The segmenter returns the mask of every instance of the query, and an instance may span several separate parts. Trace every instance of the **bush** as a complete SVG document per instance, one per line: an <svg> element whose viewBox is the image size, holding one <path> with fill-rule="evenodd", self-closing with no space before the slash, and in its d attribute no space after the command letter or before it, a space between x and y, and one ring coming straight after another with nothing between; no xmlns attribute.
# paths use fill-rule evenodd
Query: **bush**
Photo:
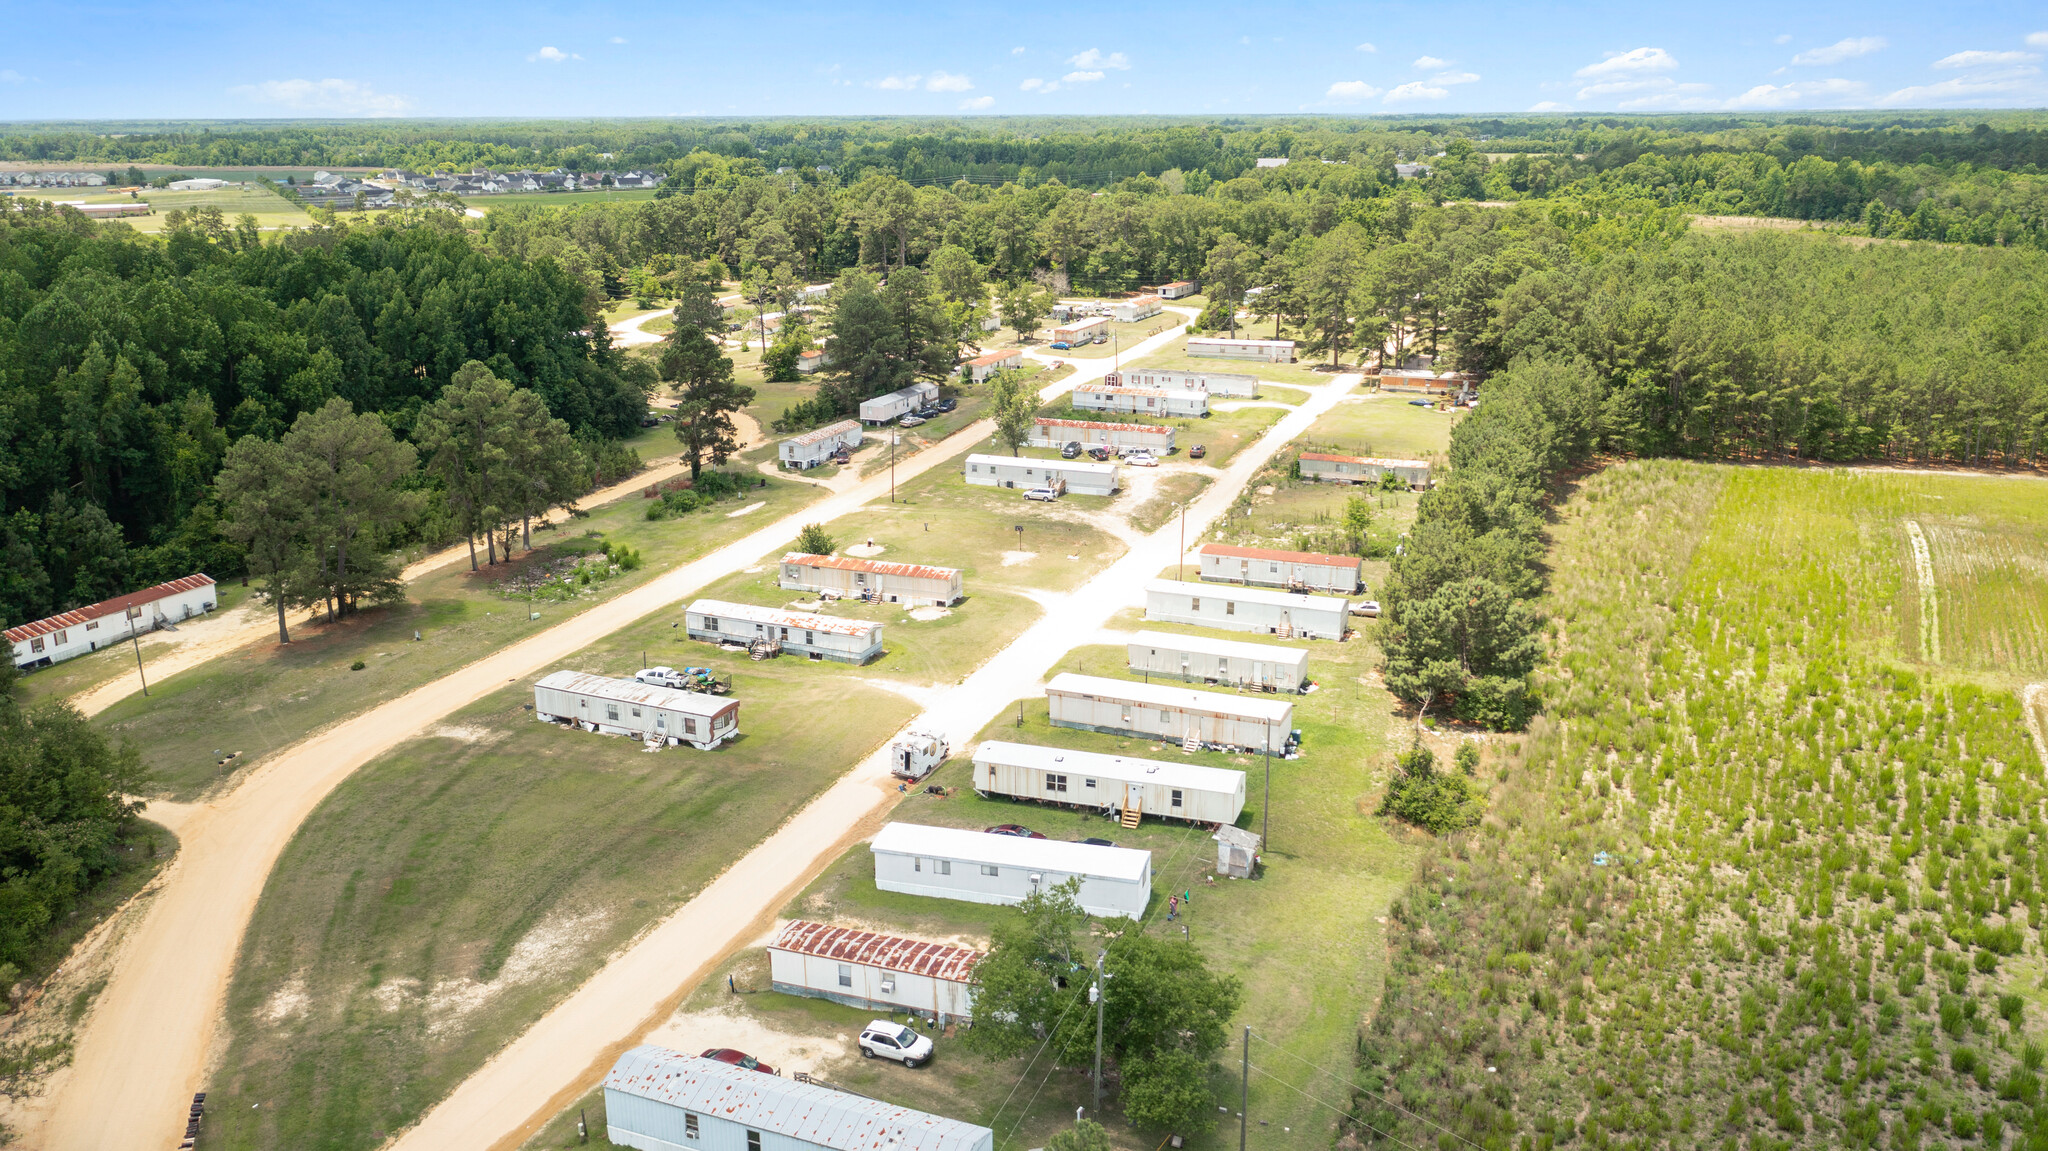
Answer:
<svg viewBox="0 0 2048 1151"><path fill-rule="evenodd" d="M836 405L823 397L814 397L793 403L784 413L771 421L771 430L784 433L806 431L841 415Z"/></svg>
<svg viewBox="0 0 2048 1151"><path fill-rule="evenodd" d="M1479 817L1478 797L1472 785L1464 776L1441 774L1436 771L1434 756L1428 749L1419 747L1400 756L1398 760L1400 772L1389 784L1378 814L1389 815L1439 835L1475 825Z"/></svg>
<svg viewBox="0 0 2048 1151"><path fill-rule="evenodd" d="M836 548L836 542L825 530L822 524L812 523L804 526L796 542L795 549L800 552L818 555L830 555Z"/></svg>
<svg viewBox="0 0 2048 1151"><path fill-rule="evenodd" d="M359 671L365 669L366 665L363 660L358 659L351 664L350 671Z"/></svg>

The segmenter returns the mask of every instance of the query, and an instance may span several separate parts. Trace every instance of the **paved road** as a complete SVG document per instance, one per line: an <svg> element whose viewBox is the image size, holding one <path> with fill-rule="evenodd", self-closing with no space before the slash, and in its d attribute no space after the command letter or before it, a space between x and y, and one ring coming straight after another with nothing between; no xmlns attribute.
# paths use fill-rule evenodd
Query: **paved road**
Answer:
<svg viewBox="0 0 2048 1151"><path fill-rule="evenodd" d="M727 957L765 931L780 908L850 846L871 834L898 800L885 744L535 1024L391 1145L394 1151L515 1148L601 1079L616 1057L662 1023L678 1000ZM1117 611L1142 601L1144 585L1179 555L1180 524L1176 521L1136 541L1127 554L1070 595L1050 597L1043 617L959 685L947 690L903 730L940 730L956 749L967 750L978 732L1014 700L1039 692L1046 672L1077 643L1094 642ZM1258 469L1338 402L1360 377L1337 376L1238 455L1188 511L1187 526L1197 536L1225 511Z"/></svg>
<svg viewBox="0 0 2048 1151"><path fill-rule="evenodd" d="M357 768L494 690L521 679L789 544L805 522L830 522L887 493L891 477L886 473L794 513L724 548L332 728L278 754L230 792L185 814L178 857L116 963L112 978L77 1034L73 1065L52 1079L54 1097L45 1116L24 1124L25 1145L62 1151L176 1146L192 1092L199 1090L242 934L276 858L298 827L324 797ZM983 420L898 464L898 483L953 460L983 442L994 426ZM1079 365L1079 373L1041 391L1043 401L1107 372L1106 363ZM1179 333L1172 330L1140 346L1144 351L1163 347Z"/></svg>

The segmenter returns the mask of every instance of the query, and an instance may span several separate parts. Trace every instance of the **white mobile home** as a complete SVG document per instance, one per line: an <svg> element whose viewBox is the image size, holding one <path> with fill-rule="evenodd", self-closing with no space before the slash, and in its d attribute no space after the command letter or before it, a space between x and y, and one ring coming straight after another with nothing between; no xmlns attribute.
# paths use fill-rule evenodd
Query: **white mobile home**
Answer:
<svg viewBox="0 0 2048 1151"><path fill-rule="evenodd" d="M1168 426L1098 422L1039 417L1035 419L1030 446L1057 448L1076 441L1087 447L1102 446L1114 449L1143 448L1164 456L1175 450L1175 428Z"/></svg>
<svg viewBox="0 0 2048 1151"><path fill-rule="evenodd" d="M1072 321L1053 330L1054 343L1062 342L1076 346L1083 344L1106 341L1110 333L1108 317L1093 316Z"/></svg>
<svg viewBox="0 0 2048 1151"><path fill-rule="evenodd" d="M988 833L962 829L890 822L876 836L871 844L876 870L876 884L880 890L997 905L1016 905L1029 895L1077 877L1081 880L1079 902L1091 915L1141 917L1151 897L1151 853L1146 851Z"/></svg>
<svg viewBox="0 0 2048 1151"><path fill-rule="evenodd" d="M767 946L773 990L786 994L825 999L863 1009L914 1013L939 1022L970 1018L974 991L972 972L986 954L974 949L806 921L787 923Z"/></svg>
<svg viewBox="0 0 2048 1151"><path fill-rule="evenodd" d="M1115 734L1127 734L1179 744L1188 749L1207 746L1285 753L1292 730L1292 703L1272 698L1195 690L1184 687L1061 673L1046 688L1052 725Z"/></svg>
<svg viewBox="0 0 2048 1151"><path fill-rule="evenodd" d="M964 597L962 573L960 569L793 552L784 555L780 567L780 586L785 589L810 591L846 598L869 598L879 602L923 604L943 607L955 604Z"/></svg>
<svg viewBox="0 0 2048 1151"><path fill-rule="evenodd" d="M1207 357L1285 363L1294 362L1296 342L1291 340L1272 340L1213 338L1194 337L1186 341L1185 354L1191 357Z"/></svg>
<svg viewBox="0 0 2048 1151"><path fill-rule="evenodd" d="M1250 587L1226 587L1159 579L1147 584L1146 620L1206 626L1233 631L1253 632L1292 638L1341 640L1347 631L1348 600L1340 597L1321 596Z"/></svg>
<svg viewBox="0 0 2048 1151"><path fill-rule="evenodd" d="M737 733L738 700L572 671L556 671L535 684L535 712L538 720L573 725L588 731L630 736L644 741L675 745L686 743L701 750L711 750Z"/></svg>
<svg viewBox="0 0 2048 1151"><path fill-rule="evenodd" d="M871 621L839 618L701 598L686 609L686 629L690 638L725 644L735 644L773 654L786 650L806 655L813 661L828 659L862 665L883 653L882 625Z"/></svg>
<svg viewBox="0 0 2048 1151"><path fill-rule="evenodd" d="M1463 392L1474 379L1469 373L1453 372L1439 372L1425 368L1385 368L1378 377L1378 386L1383 392L1447 396Z"/></svg>
<svg viewBox="0 0 2048 1151"><path fill-rule="evenodd" d="M1198 550L1201 580L1297 590L1319 591L1348 596L1357 592L1362 585L1362 560L1356 557L1235 546L1209 542Z"/></svg>
<svg viewBox="0 0 2048 1151"><path fill-rule="evenodd" d="M1212 396L1256 398L1259 381L1257 377L1246 374L1151 368L1124 369L1105 378L1105 382L1121 386L1204 392Z"/></svg>
<svg viewBox="0 0 2048 1151"><path fill-rule="evenodd" d="M606 1135L611 1144L643 1151L994 1151L992 1130L808 1082L644 1044L621 1055L603 1081Z"/></svg>
<svg viewBox="0 0 2048 1151"><path fill-rule="evenodd" d="M212 611L217 603L215 580L205 574L196 574L8 629L4 633L17 668L41 667L91 652L101 647L126 642L132 634L139 635Z"/></svg>
<svg viewBox="0 0 2048 1151"><path fill-rule="evenodd" d="M1166 284L1158 289L1158 295L1166 299L1181 299L1195 294L1198 290L1198 283L1191 281L1182 280Z"/></svg>
<svg viewBox="0 0 2048 1151"><path fill-rule="evenodd" d="M1211 637L1140 631L1128 641L1127 656L1130 671L1246 689L1299 693L1307 682L1308 651Z"/></svg>
<svg viewBox="0 0 2048 1151"><path fill-rule="evenodd" d="M877 425L884 424L910 413L938 399L939 391L937 385L927 382L919 382L890 393L863 401L859 407L859 418L863 423Z"/></svg>
<svg viewBox="0 0 2048 1151"><path fill-rule="evenodd" d="M1144 815L1215 825L1235 822L1245 805L1246 778L1243 771L989 740L978 747L974 759L974 786L977 792L1086 808L1112 814L1131 827Z"/></svg>
<svg viewBox="0 0 2048 1151"><path fill-rule="evenodd" d="M1081 410L1093 410L1163 417L1198 418L1209 413L1209 393L1181 389L1120 387L1104 381L1077 385L1071 394L1072 407Z"/></svg>
<svg viewBox="0 0 2048 1151"><path fill-rule="evenodd" d="M1053 460L974 454L967 457L964 476L969 484L1026 489L1052 485L1054 481L1063 481L1069 494L1112 496L1120 487L1120 470L1116 464L1083 460Z"/></svg>
<svg viewBox="0 0 2048 1151"><path fill-rule="evenodd" d="M1005 351L1001 350L982 354L966 362L961 369L963 377L976 384L986 381L999 371L1021 368L1023 359L1021 350L1014 349Z"/></svg>
<svg viewBox="0 0 2048 1151"><path fill-rule="evenodd" d="M843 449L849 453L859 449L863 441L861 424L853 420L843 420L782 441L778 457L786 469L805 470L819 466Z"/></svg>
<svg viewBox="0 0 2048 1151"><path fill-rule="evenodd" d="M1160 296L1147 294L1112 304L1110 311L1111 315L1120 322L1134 322L1158 315L1164 309Z"/></svg>
<svg viewBox="0 0 2048 1151"><path fill-rule="evenodd" d="M1357 484L1378 482L1385 473L1391 472L1412 488L1427 488L1430 483L1430 465L1425 461L1351 456L1314 452L1303 452L1300 457L1300 473L1303 478L1319 481Z"/></svg>

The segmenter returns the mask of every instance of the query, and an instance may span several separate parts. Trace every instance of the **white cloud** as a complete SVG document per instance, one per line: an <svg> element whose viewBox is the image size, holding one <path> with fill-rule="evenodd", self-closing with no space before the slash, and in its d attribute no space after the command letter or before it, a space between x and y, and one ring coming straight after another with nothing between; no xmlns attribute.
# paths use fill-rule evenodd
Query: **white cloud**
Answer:
<svg viewBox="0 0 2048 1151"><path fill-rule="evenodd" d="M1933 67L1939 68L1972 70L1984 68L2025 64L2039 59L2038 54L2019 51L1992 51L1970 50L1955 53L1934 62Z"/></svg>
<svg viewBox="0 0 2048 1151"><path fill-rule="evenodd" d="M1808 50L1795 55L1790 62L1796 65L1829 65L1872 54L1885 48L1888 42L1882 37L1862 37L1858 38L1846 38L1828 46Z"/></svg>
<svg viewBox="0 0 2048 1151"><path fill-rule="evenodd" d="M1105 74L1100 71L1075 71L1064 75L1061 79L1063 83L1071 84L1092 82L1102 80Z"/></svg>
<svg viewBox="0 0 2048 1151"><path fill-rule="evenodd" d="M2030 33L2024 40L2029 46L2048 48L2048 31Z"/></svg>
<svg viewBox="0 0 2048 1151"><path fill-rule="evenodd" d="M1951 104L1983 104L1994 98L2006 98L2007 103L2030 104L2048 100L2048 85L2043 85L2039 77L2040 69L2029 66L1975 72L1930 85L1911 86L1894 91L1878 101L1879 105L1917 107Z"/></svg>
<svg viewBox="0 0 2048 1151"><path fill-rule="evenodd" d="M1333 82L1324 94L1327 102L1350 103L1362 102L1380 94L1381 90L1361 80Z"/></svg>
<svg viewBox="0 0 2048 1151"><path fill-rule="evenodd" d="M540 62L559 63L571 60L582 60L580 54L566 53L553 46L545 46L527 57L528 62Z"/></svg>
<svg viewBox="0 0 2048 1151"><path fill-rule="evenodd" d="M1773 38L1773 43L1780 45L1789 43L1794 38L1789 34L1781 34Z"/></svg>
<svg viewBox="0 0 2048 1151"><path fill-rule="evenodd" d="M17 85L26 82L26 78L20 73L12 69L0 69L0 83L13 84Z"/></svg>
<svg viewBox="0 0 2048 1151"><path fill-rule="evenodd" d="M1026 48L1022 46L1017 47L1013 47L1010 52L1011 55L1015 56L1023 54L1026 50Z"/></svg>
<svg viewBox="0 0 2048 1151"><path fill-rule="evenodd" d="M614 36L609 39L609 43L616 45L622 45L628 43L626 38L619 36Z"/></svg>
<svg viewBox="0 0 2048 1151"><path fill-rule="evenodd" d="M1049 82L1039 78L1029 78L1020 83L1019 88L1023 91L1033 91L1041 93L1048 93L1058 90L1060 86L1057 81Z"/></svg>
<svg viewBox="0 0 2048 1151"><path fill-rule="evenodd" d="M1566 112L1573 110L1568 106L1555 101L1542 101L1530 107L1527 111L1533 113Z"/></svg>
<svg viewBox="0 0 2048 1151"><path fill-rule="evenodd" d="M1662 48L1640 47L1623 53L1611 54L1601 61L1577 70L1573 75L1583 78L1594 78L1668 71L1677 69L1679 63Z"/></svg>
<svg viewBox="0 0 2048 1151"><path fill-rule="evenodd" d="M1448 66L1449 61L1431 56L1425 55L1414 60L1412 66L1417 69L1440 69Z"/></svg>
<svg viewBox="0 0 2048 1151"><path fill-rule="evenodd" d="M1866 97L1867 86L1860 82L1836 78L1817 81L1798 82L1782 85L1758 85L1728 100L1725 106L1732 109L1768 109L1785 107L1815 98L1860 101Z"/></svg>
<svg viewBox="0 0 2048 1151"><path fill-rule="evenodd" d="M1356 45L1356 50L1361 52L1374 53L1378 51L1377 47L1373 44L1369 42L1364 42Z"/></svg>
<svg viewBox="0 0 2048 1151"><path fill-rule="evenodd" d="M1128 70L1132 66L1125 53L1115 52L1105 55L1095 48L1091 48L1070 58L1067 63L1079 70L1090 70L1103 68L1119 70Z"/></svg>
<svg viewBox="0 0 2048 1151"><path fill-rule="evenodd" d="M1481 78L1478 74L1467 72L1442 72L1431 78L1433 83L1448 85L1457 85L1476 82Z"/></svg>
<svg viewBox="0 0 2048 1151"><path fill-rule="evenodd" d="M963 101L959 106L961 110L979 110L989 108L994 102L994 96L984 95Z"/></svg>
<svg viewBox="0 0 2048 1151"><path fill-rule="evenodd" d="M1704 92L1710 86L1698 83L1681 84L1666 76L1647 76L1642 78L1609 80L1585 86L1577 91L1575 98L1581 100L1634 92L1663 91L1682 93Z"/></svg>
<svg viewBox="0 0 2048 1151"><path fill-rule="evenodd" d="M1659 109L1692 110L1714 109L1722 106L1722 102L1712 97L1686 94L1688 90L1703 90L1708 85L1678 85L1672 90L1621 102L1616 105L1617 109L1626 111Z"/></svg>
<svg viewBox="0 0 2048 1151"><path fill-rule="evenodd" d="M963 75L951 74L941 70L933 73L925 84L926 90L938 92L963 92L972 90L974 86L969 78Z"/></svg>
<svg viewBox="0 0 2048 1151"><path fill-rule="evenodd" d="M405 96L377 92L355 81L331 78L316 81L304 79L276 80L229 88L230 95L258 103L273 105L295 111L378 117L404 115L413 102Z"/></svg>
<svg viewBox="0 0 2048 1151"><path fill-rule="evenodd" d="M1449 94L1448 89L1440 87L1433 87L1422 81L1416 81L1403 84L1389 91L1384 98L1385 103L1443 99Z"/></svg>
<svg viewBox="0 0 2048 1151"><path fill-rule="evenodd" d="M908 75L892 75L877 81L870 82L871 86L885 90L914 90L923 79L922 74L910 74Z"/></svg>

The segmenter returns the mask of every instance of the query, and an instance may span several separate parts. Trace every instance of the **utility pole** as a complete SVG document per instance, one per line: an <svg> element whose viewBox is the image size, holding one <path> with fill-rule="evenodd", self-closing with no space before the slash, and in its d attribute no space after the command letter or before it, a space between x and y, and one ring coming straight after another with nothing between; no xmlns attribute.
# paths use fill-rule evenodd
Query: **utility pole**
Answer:
<svg viewBox="0 0 2048 1151"><path fill-rule="evenodd" d="M1105 1002L1104 985L1105 977L1103 969L1106 949L1098 951L1096 980L1091 990L1091 996L1097 1008L1097 1022L1095 1046L1094 1079L1094 1108L1099 1114L1102 1106L1102 1050Z"/></svg>
<svg viewBox="0 0 2048 1151"><path fill-rule="evenodd" d="M1261 819L1262 826L1261 839L1261 851L1269 848L1270 784L1271 779L1270 770L1270 733L1265 750L1264 761L1265 767L1264 798L1262 802Z"/></svg>
<svg viewBox="0 0 2048 1151"><path fill-rule="evenodd" d="M1185 552L1185 514L1187 506L1185 500L1181 505L1179 518L1180 522L1179 540L1180 546L1177 573L1177 579L1184 580Z"/></svg>
<svg viewBox="0 0 2048 1151"><path fill-rule="evenodd" d="M891 486L890 497L892 504L896 502L894 468L895 464L896 446L900 435L893 427L891 431L890 476L890 482Z"/></svg>
<svg viewBox="0 0 2048 1151"><path fill-rule="evenodd" d="M139 640L132 617L129 621L131 642L135 652L138 670L138 675L141 680L143 694L146 698L149 694L142 658L139 651Z"/></svg>
<svg viewBox="0 0 2048 1151"><path fill-rule="evenodd" d="M1249 1044L1251 1036L1251 1028L1246 1025L1243 1034L1243 1056L1241 1088L1240 1131L1240 1151L1246 1151L1248 1121Z"/></svg>

